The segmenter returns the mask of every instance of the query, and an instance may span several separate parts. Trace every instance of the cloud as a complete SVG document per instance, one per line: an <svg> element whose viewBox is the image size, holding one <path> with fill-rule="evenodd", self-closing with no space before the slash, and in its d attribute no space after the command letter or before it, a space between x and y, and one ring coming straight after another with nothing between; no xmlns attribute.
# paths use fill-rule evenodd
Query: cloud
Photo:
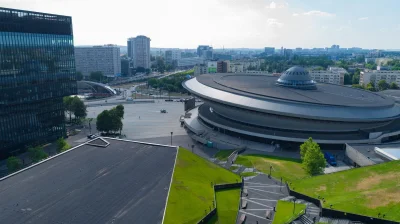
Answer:
<svg viewBox="0 0 400 224"><path fill-rule="evenodd" d="M268 18L270 19L267 19L267 25L270 27L282 28L284 25L284 23L280 22L276 19L272 18Z"/></svg>
<svg viewBox="0 0 400 224"><path fill-rule="evenodd" d="M366 17L362 17L360 18L357 19L361 21L364 20L368 20L370 18Z"/></svg>
<svg viewBox="0 0 400 224"><path fill-rule="evenodd" d="M268 5L267 4L266 8L271 9L281 8L285 8L289 5L288 4L287 2L281 3L277 3L273 1Z"/></svg>
<svg viewBox="0 0 400 224"><path fill-rule="evenodd" d="M311 10L313 11L310 11L302 13L294 13L293 16L299 16L301 15L306 16L310 16L327 17L333 17L336 15L331 13L315 10Z"/></svg>

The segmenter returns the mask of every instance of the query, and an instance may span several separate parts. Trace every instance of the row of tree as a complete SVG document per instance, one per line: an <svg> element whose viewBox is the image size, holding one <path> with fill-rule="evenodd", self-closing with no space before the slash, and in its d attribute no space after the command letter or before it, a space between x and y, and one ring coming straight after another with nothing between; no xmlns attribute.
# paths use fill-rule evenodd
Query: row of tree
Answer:
<svg viewBox="0 0 400 224"><path fill-rule="evenodd" d="M182 72L160 79L149 79L148 82L148 86L150 86L153 88L165 90L171 92L179 92L183 93L188 92L183 88L182 83L185 79L186 80L188 75L190 76L194 74L194 70L190 70L188 71Z"/></svg>
<svg viewBox="0 0 400 224"><path fill-rule="evenodd" d="M118 132L122 133L121 132L123 127L122 119L124 118L124 107L123 105L119 105L109 110L105 110L102 112L97 116L96 125L97 130L104 133L108 134L112 133L114 134Z"/></svg>
<svg viewBox="0 0 400 224"><path fill-rule="evenodd" d="M75 119L73 120L77 121L82 118L85 118L87 115L87 108L83 101L78 97L77 96L71 97L73 96L67 96L63 98L63 101L65 110L69 115L70 124L72 121L72 114L74 114Z"/></svg>
<svg viewBox="0 0 400 224"><path fill-rule="evenodd" d="M312 57L308 57L304 56L294 55L293 58L289 59L283 56L269 56L264 58L264 63L261 64L260 68L262 71L275 72L281 73L293 66L297 65L305 67L310 66L319 66L323 69L327 69L327 67L334 64L332 60L327 56Z"/></svg>
<svg viewBox="0 0 400 224"><path fill-rule="evenodd" d="M389 89L399 89L399 87L396 82L393 82L389 84L385 81L387 80L380 80L376 85L372 82L371 82L364 86L357 84L353 84L352 87L357 88L363 89L374 92L379 91L381 91Z"/></svg>

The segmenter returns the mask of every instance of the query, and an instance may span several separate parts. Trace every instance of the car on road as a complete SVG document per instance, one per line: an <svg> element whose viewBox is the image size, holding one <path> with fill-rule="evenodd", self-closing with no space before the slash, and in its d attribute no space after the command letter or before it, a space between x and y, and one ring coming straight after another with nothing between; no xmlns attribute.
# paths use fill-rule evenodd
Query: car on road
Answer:
<svg viewBox="0 0 400 224"><path fill-rule="evenodd" d="M160 110L161 113L166 113L168 112L164 109Z"/></svg>
<svg viewBox="0 0 400 224"><path fill-rule="evenodd" d="M126 101L133 101L133 98L132 97L128 97L127 96Z"/></svg>
<svg viewBox="0 0 400 224"><path fill-rule="evenodd" d="M100 137L94 134L91 134L86 137L89 139L93 139L98 137Z"/></svg>
<svg viewBox="0 0 400 224"><path fill-rule="evenodd" d="M337 166L336 158L330 153L328 152L324 152L324 157L328 164L330 164L332 166Z"/></svg>

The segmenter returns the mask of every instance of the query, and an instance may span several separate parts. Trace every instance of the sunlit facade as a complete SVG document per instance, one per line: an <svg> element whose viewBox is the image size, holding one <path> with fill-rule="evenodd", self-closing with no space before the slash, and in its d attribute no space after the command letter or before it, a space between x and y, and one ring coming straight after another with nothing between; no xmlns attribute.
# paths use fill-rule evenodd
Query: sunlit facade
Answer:
<svg viewBox="0 0 400 224"><path fill-rule="evenodd" d="M48 142L65 135L63 97L77 93L77 86L75 68L72 23L71 17L10 9L0 7L0 157L8 156L10 152L20 149L31 144Z"/></svg>

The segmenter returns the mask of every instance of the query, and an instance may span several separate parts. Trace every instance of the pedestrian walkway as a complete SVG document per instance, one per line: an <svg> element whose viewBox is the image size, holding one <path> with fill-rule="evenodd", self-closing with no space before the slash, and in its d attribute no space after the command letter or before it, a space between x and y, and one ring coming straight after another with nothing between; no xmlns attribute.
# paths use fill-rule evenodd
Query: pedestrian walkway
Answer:
<svg viewBox="0 0 400 224"><path fill-rule="evenodd" d="M261 224L272 223L273 215L270 220L266 218L267 211L274 211L275 206L276 208L277 201L288 196L288 192L286 187L278 181L274 179L270 178L264 174L260 174L250 179L244 179L244 189L243 191L248 193L242 193L242 203L243 201L247 202L247 208L241 208L238 213L238 220L242 214L246 214L246 223L257 223Z"/></svg>

